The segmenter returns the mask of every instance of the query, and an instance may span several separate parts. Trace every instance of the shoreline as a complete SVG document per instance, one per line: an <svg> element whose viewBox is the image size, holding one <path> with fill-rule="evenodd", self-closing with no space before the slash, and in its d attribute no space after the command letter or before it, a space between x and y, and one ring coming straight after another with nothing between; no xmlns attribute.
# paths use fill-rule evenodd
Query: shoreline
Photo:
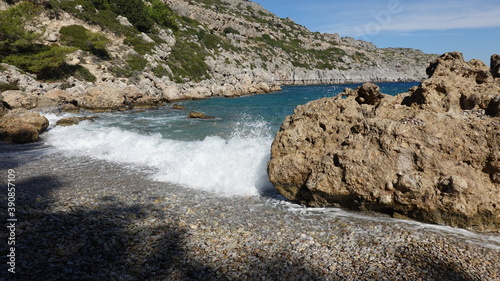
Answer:
<svg viewBox="0 0 500 281"><path fill-rule="evenodd" d="M6 179L9 168L16 171L16 199L18 203L17 258L16 277L28 278L62 278L66 280L95 280L105 278L112 280L146 279L151 280L256 280L362 280L371 278L393 280L496 280L500 273L495 265L500 264L499 248L493 249L469 242L467 237L460 238L417 225L395 221L369 220L354 216L322 216L301 208L294 211L285 202L263 197L223 197L166 183L151 181L145 171L138 171L116 164L88 158L62 155L44 144L14 145L2 143L0 147L1 177ZM5 195L6 190L1 190L2 202ZM4 253L5 241L1 248Z"/></svg>
<svg viewBox="0 0 500 281"><path fill-rule="evenodd" d="M380 83L420 83L426 79L415 80L405 79L396 81L392 80L386 80L380 79L368 81L353 79L339 79L335 82L331 81L335 79L296 79L294 80L275 80L272 82L279 82L281 87L288 86L302 86L325 85L325 86L332 85L349 85L360 84L371 83L375 84ZM292 82L290 83L281 83L283 82Z"/></svg>

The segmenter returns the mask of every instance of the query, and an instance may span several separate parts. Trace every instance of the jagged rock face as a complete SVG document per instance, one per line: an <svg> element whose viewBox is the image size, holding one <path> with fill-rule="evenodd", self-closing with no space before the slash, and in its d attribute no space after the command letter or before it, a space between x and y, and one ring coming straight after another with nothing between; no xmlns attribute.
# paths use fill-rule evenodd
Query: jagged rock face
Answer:
<svg viewBox="0 0 500 281"><path fill-rule="evenodd" d="M415 104L428 109L438 112L444 112L462 110L471 110L475 108L486 110L492 98L499 93L499 87L491 73L491 71L483 62L474 59L469 62L465 62L461 53L454 52L445 54L436 60L426 71L431 77L426 80L417 88L410 91L410 96L405 99L404 103L407 105Z"/></svg>
<svg viewBox="0 0 500 281"><path fill-rule="evenodd" d="M183 26L177 33L169 29L158 28L156 36L140 33L133 39L152 46L151 50L138 53L135 44L128 43L131 38L94 22L86 21L76 12L50 9L51 5L45 5L45 9L31 22L27 23L27 28L41 35L40 40L42 44L63 46L67 44L62 38L61 29L74 25L81 26L90 32L106 37L109 41L105 47L110 59L103 59L90 52L80 49L66 56L67 65L82 67L95 77L95 82L85 82L82 77L75 76L56 83L43 83L36 80L35 76L19 72L15 67L2 64L7 70L0 72L0 83L15 84L26 94L3 98L18 107L39 109L48 107L75 110L79 106L90 109L114 109L118 108L154 106L161 102L183 99L195 99L219 96L231 97L257 93L266 93L279 90L282 84L322 84L376 81L414 81L424 79L426 63L435 57L417 50L396 48L379 49L371 43L349 38L342 38L337 34L325 34L313 33L289 19L281 19L254 2L241 0L204 1L166 0L167 4L179 15L200 21L196 27ZM201 83L192 77L183 77L177 80L168 61L174 57L175 47L187 43L198 46L210 55L203 58L208 70ZM122 105L110 101L116 98L112 90L109 98L104 97L108 102L94 101L92 97L99 94L88 92L105 82L118 89L130 87L140 90L127 90ZM146 66L123 78L119 71L130 68L128 62L131 57L143 60ZM211 33L220 43L217 48L207 48L200 35ZM63 89L69 93L71 98L48 97L44 94L56 88ZM130 26L129 20L119 15L118 20L122 25ZM180 36L183 32L199 34L194 36ZM161 66L165 70L163 74L154 71Z"/></svg>
<svg viewBox="0 0 500 281"><path fill-rule="evenodd" d="M289 19L282 19L266 10L261 6L250 1L240 0L225 0L214 3L180 0L166 0L170 7L180 15L192 18L201 22L210 30L217 33L223 32L226 27L236 30L238 34L229 33L225 35L227 42L236 47L252 51L250 52L234 52L227 50L214 56L214 63L210 64L212 78L221 79L250 72L254 81L277 81L283 84L302 85L306 84L355 83L373 81L384 81L388 82L405 81L419 81L425 78L425 66L436 56L423 54L420 50L395 48L379 49L371 43L347 37L341 39L339 34L319 34L310 32L307 28L294 23ZM276 47L258 43L262 36L266 36L284 43L294 41L301 49L298 54L295 49ZM329 67L319 67L318 60L309 54L323 51L335 48L339 52L326 55L330 61L323 61L323 64L333 64ZM298 57L300 61L293 61ZM289 34L297 34L296 37Z"/></svg>
<svg viewBox="0 0 500 281"><path fill-rule="evenodd" d="M494 78L500 78L500 55L493 55L491 58L491 72Z"/></svg>
<svg viewBox="0 0 500 281"><path fill-rule="evenodd" d="M9 90L1 93L1 96L3 99L10 107L15 108L21 108L32 109L36 107L37 103L37 97L35 96L28 95L24 92L20 90Z"/></svg>
<svg viewBox="0 0 500 281"><path fill-rule="evenodd" d="M500 231L500 119L497 112L500 99L500 79L493 80L492 76L481 77L490 70L476 61L464 62L460 53L450 53L441 57L428 69L432 77L408 93L393 97L379 93L376 85L365 85L356 90L347 90L344 96L321 99L296 108L294 115L287 117L273 143L271 160L268 167L269 179L281 193L291 200L311 206L342 206L357 209L378 211L405 216L423 221L481 230Z"/></svg>
<svg viewBox="0 0 500 281"><path fill-rule="evenodd" d="M6 113L0 120L0 141L8 141L16 143L28 143L37 141L40 133L47 129L49 122L46 118L37 113L30 112L25 109L15 109Z"/></svg>
<svg viewBox="0 0 500 281"><path fill-rule="evenodd" d="M4 116L4 115L8 113L11 108L6 102L1 99L0 100L0 118Z"/></svg>

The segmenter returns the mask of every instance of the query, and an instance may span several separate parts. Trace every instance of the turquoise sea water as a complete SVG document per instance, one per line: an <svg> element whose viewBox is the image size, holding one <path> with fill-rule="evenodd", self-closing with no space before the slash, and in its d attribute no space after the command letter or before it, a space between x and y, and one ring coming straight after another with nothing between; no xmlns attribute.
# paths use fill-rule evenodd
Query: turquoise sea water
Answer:
<svg viewBox="0 0 500 281"><path fill-rule="evenodd" d="M293 113L293 109L298 105L321 98L335 96L342 92L346 87L355 88L361 84L354 84L350 85L326 85L304 86L292 86L284 87L283 91L262 95L255 95L236 98L214 98L202 100L177 102L177 104L185 106L186 110L173 110L171 105L155 110L137 113L133 112L118 112L101 115L101 123L109 127L117 127L138 132L142 134L159 133L165 138L186 141L201 140L209 136L219 136L225 138L231 137L235 134L274 134L279 128L285 117ZM382 93L393 95L407 91L418 83L380 83ZM202 112L209 116L216 117L212 120L194 120L185 118L190 111L197 111Z"/></svg>
<svg viewBox="0 0 500 281"><path fill-rule="evenodd" d="M182 110L174 110L172 104L153 110L104 113L94 122L84 122L76 126L53 128L44 136L46 143L67 154L90 157L124 164L137 169L148 170L154 180L169 182L195 189L205 190L225 196L242 195L256 195L273 190L272 185L268 182L266 169L273 138L286 116L292 114L295 107L316 99L338 95L346 87L354 88L360 85L320 85L318 86L294 86L284 87L283 91L264 95L257 95L234 98L216 98L192 101L184 101L176 103L187 108ZM387 94L395 94L405 92L418 83L380 83L381 91ZM208 120L187 119L187 114L192 111L199 111L215 118ZM60 116L48 116L54 124Z"/></svg>
<svg viewBox="0 0 500 281"><path fill-rule="evenodd" d="M86 121L76 126L62 127L51 125L50 130L42 135L44 143L36 145L41 154L51 153L54 159L60 159L60 168L65 170L65 163L78 166L78 162L89 163L96 163L93 169L96 173L90 180L97 183L108 174L99 172L100 160L117 163L126 169L141 170L151 180L175 184L184 187L183 192L193 191L193 195L200 194L198 190L210 192L207 200L226 200L230 203L235 196L253 196L263 204L272 208L283 208L304 220L310 221L317 218L342 217L371 221L389 222L398 227L402 225L417 232L421 229L461 238L467 241L495 249L499 249L499 237L477 234L466 230L437 225L432 225L394 219L381 216L371 216L351 212L336 208L309 208L291 203L279 196L274 188L268 181L267 166L270 156L270 148L274 137L285 117L291 114L296 106L320 98L334 96L342 92L345 87L353 88L360 85L327 85L325 86L310 86L284 87L283 91L264 95L258 95L235 98L215 98L203 100L177 102L187 108L183 110L174 110L171 103L155 110L116 112L97 114L100 118L93 122ZM395 94L405 92L417 83L398 83L394 84L379 84L384 94ZM194 109L216 118L211 120L193 120L187 118L187 114ZM52 125L67 114L63 116L47 115ZM30 146L23 147L33 154L34 148ZM77 115L95 116L95 113L83 113Z"/></svg>

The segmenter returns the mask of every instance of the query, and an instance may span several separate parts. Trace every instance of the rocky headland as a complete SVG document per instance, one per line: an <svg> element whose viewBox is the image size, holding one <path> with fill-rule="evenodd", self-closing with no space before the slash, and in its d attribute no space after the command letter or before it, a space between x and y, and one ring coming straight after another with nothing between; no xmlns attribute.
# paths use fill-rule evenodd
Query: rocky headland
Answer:
<svg viewBox="0 0 500 281"><path fill-rule="evenodd" d="M498 72L499 56L495 54L491 60L491 69L479 60L465 62L461 53L454 52L442 55L426 69L430 77L406 93L395 96L383 95L375 84L365 84L355 90L347 89L339 96L317 100L296 108L293 115L287 117L272 145L272 158L268 166L269 178L278 190L290 200L311 206L340 206L362 210L372 210L428 222L485 231L500 231L500 76Z"/></svg>
<svg viewBox="0 0 500 281"><path fill-rule="evenodd" d="M418 81L425 78L425 66L436 57L414 49L392 48L380 49L371 43L335 34L312 32L288 18L280 18L253 2L241 0L196 1L174 0L125 1L121 0L99 1L67 0L41 1L0 1L1 25L5 38L0 45L0 100L11 109L22 108L32 110L77 111L81 109L97 111L150 107L178 100L207 98L217 96L232 97L251 94L267 93L280 90L282 85L297 84L321 84L355 82L406 81Z"/></svg>

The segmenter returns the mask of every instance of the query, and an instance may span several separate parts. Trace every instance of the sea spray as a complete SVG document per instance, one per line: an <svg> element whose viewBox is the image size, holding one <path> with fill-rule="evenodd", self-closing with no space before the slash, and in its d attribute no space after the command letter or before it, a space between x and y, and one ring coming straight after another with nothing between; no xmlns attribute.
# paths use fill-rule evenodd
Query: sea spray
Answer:
<svg viewBox="0 0 500 281"><path fill-rule="evenodd" d="M50 131L42 137L51 145L63 153L105 160L132 166L135 169L143 169L151 172L154 179L178 184L191 188L210 191L224 196L239 195L255 195L274 190L268 180L266 168L269 157L272 140L286 116L292 114L296 106L318 98L334 96L341 92L344 87L355 87L360 85L318 85L305 87L285 87L282 92L269 94L235 98L214 98L205 100L187 101L180 102L187 110L174 110L169 104L156 110L100 113L94 123L86 121L77 126L65 127L51 127ZM403 92L416 83L398 83L396 84L380 84L383 93L392 94ZM186 117L190 110L199 111L218 118L212 120L191 120ZM47 115L52 125L61 117L53 115ZM66 114L62 117L75 116Z"/></svg>
<svg viewBox="0 0 500 281"><path fill-rule="evenodd" d="M102 126L99 122L92 123L86 122L76 126L52 128L46 135L46 143L65 153L69 153L79 156L84 156L129 165L135 168L141 168L151 171L153 179L182 185L191 188L213 192L225 196L246 196L257 195L273 189L267 178L266 168L269 158L269 148L272 140L265 122L259 121L254 123L240 122L228 139L217 136L207 136L203 140L193 141L182 141L163 138L159 133L146 135L119 128Z"/></svg>

